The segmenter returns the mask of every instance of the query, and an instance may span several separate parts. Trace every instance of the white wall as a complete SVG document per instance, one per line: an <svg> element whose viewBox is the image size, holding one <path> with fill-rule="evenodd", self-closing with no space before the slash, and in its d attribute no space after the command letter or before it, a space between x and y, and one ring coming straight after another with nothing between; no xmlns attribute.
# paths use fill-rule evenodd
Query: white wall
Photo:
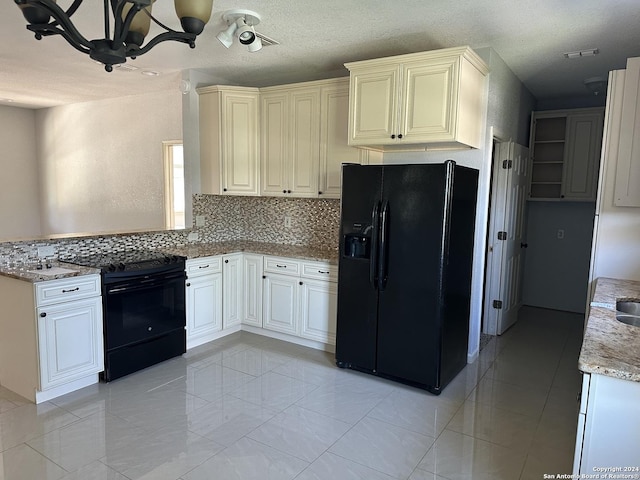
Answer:
<svg viewBox="0 0 640 480"><path fill-rule="evenodd" d="M182 139L182 101L180 92L177 88L173 91L146 94L61 106L40 110L36 114L36 121L39 171L41 188L42 234L156 230L164 228L164 183L162 141Z"/></svg>
<svg viewBox="0 0 640 480"><path fill-rule="evenodd" d="M12 107L0 106L0 143L3 149L0 159L0 241L38 237L41 233L40 228L39 194L37 168L35 116L35 111L26 109Z"/></svg>
<svg viewBox="0 0 640 480"><path fill-rule="evenodd" d="M588 202L529 202L528 209L526 240L529 246L526 253L523 290L523 304L532 306L579 313L584 313L587 293L588 277L595 204ZM558 239L558 230L563 230L564 238Z"/></svg>
<svg viewBox="0 0 640 480"><path fill-rule="evenodd" d="M492 146L493 136L499 136L501 140L513 140L524 145L528 145L529 117L534 105L534 98L498 55L490 48L475 50L489 66L488 107L485 128L486 132L484 146L480 149L449 151L392 153L384 153L384 163L439 163L449 159L455 160L458 164L479 170L479 180L474 251L470 328L468 360L473 361L478 354L483 305L486 240L489 217L489 211Z"/></svg>

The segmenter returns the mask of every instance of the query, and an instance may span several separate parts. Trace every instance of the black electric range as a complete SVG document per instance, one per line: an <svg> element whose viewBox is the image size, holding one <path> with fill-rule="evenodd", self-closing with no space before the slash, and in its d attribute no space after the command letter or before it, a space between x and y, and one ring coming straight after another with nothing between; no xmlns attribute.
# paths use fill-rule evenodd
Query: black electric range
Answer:
<svg viewBox="0 0 640 480"><path fill-rule="evenodd" d="M131 250L122 252L106 253L65 260L67 262L100 269L102 278L103 323L105 359L104 381L111 381L186 352L185 269L185 258L156 251L144 250Z"/></svg>

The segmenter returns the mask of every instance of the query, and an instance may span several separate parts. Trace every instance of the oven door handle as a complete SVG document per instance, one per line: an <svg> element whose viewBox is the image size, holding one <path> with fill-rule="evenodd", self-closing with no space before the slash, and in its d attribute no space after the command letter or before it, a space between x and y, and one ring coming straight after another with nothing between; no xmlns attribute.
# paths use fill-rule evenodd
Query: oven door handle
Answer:
<svg viewBox="0 0 640 480"><path fill-rule="evenodd" d="M129 279L125 282L121 282L109 285L110 284L105 285L105 290L107 294L116 294L126 292L130 292L149 289L155 287L163 286L167 282L171 282L177 280L181 280L184 282L185 278L185 274L183 272L169 275L143 277L139 277L135 279Z"/></svg>

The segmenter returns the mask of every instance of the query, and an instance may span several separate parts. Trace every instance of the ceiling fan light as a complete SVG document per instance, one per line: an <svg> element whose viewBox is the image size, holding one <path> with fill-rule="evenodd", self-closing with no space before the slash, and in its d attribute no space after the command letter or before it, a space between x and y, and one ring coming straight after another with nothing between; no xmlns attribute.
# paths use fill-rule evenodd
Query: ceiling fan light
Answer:
<svg viewBox="0 0 640 480"><path fill-rule="evenodd" d="M210 19L213 5L213 0L175 0L174 2L177 15L180 19L183 30L187 33L198 35L202 32L205 26Z"/></svg>
<svg viewBox="0 0 640 480"><path fill-rule="evenodd" d="M50 19L50 14L46 11L39 7L26 4L18 4L26 20L31 24L39 25L40 24L48 24ZM55 3L56 3L56 0L51 0Z"/></svg>
<svg viewBox="0 0 640 480"><path fill-rule="evenodd" d="M152 0L149 6L145 7L136 13L130 25L130 27L125 40L127 44L134 44L140 47L143 43L145 38L149 32L150 28L152 10L152 6L155 0ZM131 8L132 4L126 3L122 12L122 19L124 21ZM147 10L148 14L144 10Z"/></svg>

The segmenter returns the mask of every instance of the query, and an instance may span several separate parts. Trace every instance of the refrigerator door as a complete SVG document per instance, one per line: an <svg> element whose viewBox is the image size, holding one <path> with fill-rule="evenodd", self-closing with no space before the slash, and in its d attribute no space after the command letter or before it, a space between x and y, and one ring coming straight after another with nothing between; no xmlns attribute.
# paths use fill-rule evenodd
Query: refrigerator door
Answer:
<svg viewBox="0 0 640 480"><path fill-rule="evenodd" d="M440 349L443 264L443 238L445 231L445 211L447 207L447 166L442 164L423 164L419 165L392 165L384 167L383 190L383 214L386 231L381 232L381 237L387 239L380 257L385 257L380 275L383 280L380 284L377 353L377 366L379 374L394 377L435 390L439 387L439 357Z"/></svg>
<svg viewBox="0 0 640 480"><path fill-rule="evenodd" d="M336 346L336 361L339 366L374 371L376 367L377 308L377 272L379 217L381 203L382 166L344 165L343 171L339 263L337 331Z"/></svg>

